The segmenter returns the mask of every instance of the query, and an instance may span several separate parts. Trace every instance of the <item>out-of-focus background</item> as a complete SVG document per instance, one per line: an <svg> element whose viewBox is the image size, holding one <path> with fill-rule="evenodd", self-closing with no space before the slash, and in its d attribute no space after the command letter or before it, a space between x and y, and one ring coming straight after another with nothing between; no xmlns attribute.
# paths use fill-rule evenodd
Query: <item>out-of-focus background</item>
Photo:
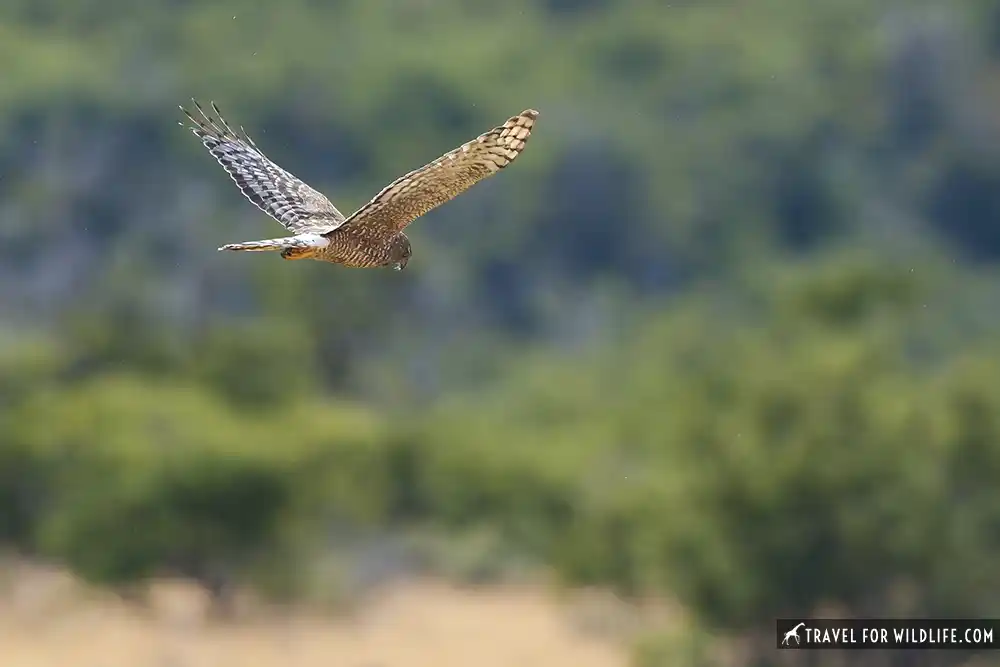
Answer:
<svg viewBox="0 0 1000 667"><path fill-rule="evenodd" d="M552 0L241 1L2 0L0 27L0 665L110 667L502 665L642 666L777 665L772 624L776 615L997 616L1000 576L1000 2ZM215 251L222 243L278 236L282 229L247 202L181 121L177 106L193 97L214 101L274 159L351 212L391 180L530 106L542 114L518 164L410 226L416 254L402 274ZM853 656L865 665L954 664L969 655ZM813 654L812 665L841 664L837 655Z"/></svg>

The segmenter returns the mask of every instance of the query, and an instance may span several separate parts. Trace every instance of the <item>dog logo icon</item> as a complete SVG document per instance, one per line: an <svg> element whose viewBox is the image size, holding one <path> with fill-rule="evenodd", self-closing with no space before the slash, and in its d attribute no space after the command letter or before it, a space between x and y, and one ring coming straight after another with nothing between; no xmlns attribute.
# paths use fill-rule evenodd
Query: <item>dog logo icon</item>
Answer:
<svg viewBox="0 0 1000 667"><path fill-rule="evenodd" d="M804 627L805 623L800 623L789 631L785 633L782 641L782 645L789 645L789 639L794 638L796 642L796 645L800 645L801 641L798 632L800 628Z"/></svg>

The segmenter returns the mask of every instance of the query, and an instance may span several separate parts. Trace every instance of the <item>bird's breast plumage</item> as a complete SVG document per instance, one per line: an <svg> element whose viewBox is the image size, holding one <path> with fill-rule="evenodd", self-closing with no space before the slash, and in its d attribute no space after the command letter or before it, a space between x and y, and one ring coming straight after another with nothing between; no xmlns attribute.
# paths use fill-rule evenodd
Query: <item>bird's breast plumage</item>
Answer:
<svg viewBox="0 0 1000 667"><path fill-rule="evenodd" d="M371 268L385 265L389 261L390 253L390 239L368 233L367 230L347 229L342 228L328 234L330 243L316 258L322 260L357 268Z"/></svg>

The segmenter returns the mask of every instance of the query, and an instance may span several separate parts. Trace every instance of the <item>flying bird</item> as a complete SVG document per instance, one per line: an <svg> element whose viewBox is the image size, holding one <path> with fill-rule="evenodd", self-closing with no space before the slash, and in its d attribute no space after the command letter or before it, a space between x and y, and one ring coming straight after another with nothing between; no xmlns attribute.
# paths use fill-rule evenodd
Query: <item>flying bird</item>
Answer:
<svg viewBox="0 0 1000 667"><path fill-rule="evenodd" d="M241 127L239 134L231 128L213 101L214 117L207 113L196 100L192 100L200 118L180 107L193 125L189 128L223 167L247 198L261 210L282 224L292 235L279 238L228 244L218 249L234 251L279 251L281 257L288 260L311 259L362 268L389 267L399 270L405 268L412 254L411 242L403 231L412 221L455 197L513 162L523 150L539 112L527 109L498 126L446 153L435 160L396 179L350 216L344 216L328 198L270 160Z"/></svg>

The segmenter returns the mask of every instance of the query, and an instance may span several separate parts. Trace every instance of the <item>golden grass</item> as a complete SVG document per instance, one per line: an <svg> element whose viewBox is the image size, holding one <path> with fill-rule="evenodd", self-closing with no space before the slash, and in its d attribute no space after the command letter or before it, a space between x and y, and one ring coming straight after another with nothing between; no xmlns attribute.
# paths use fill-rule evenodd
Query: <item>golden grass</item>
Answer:
<svg viewBox="0 0 1000 667"><path fill-rule="evenodd" d="M339 667L490 667L532 665L587 667L623 667L628 664L625 646L581 632L570 623L567 609L538 587L459 588L437 580L416 580L391 585L348 618L333 618L299 612L226 624L205 621L203 597L188 584L165 582L156 586L150 611L138 610L110 596L85 591L63 573L19 565L9 576L0 599L0 664L21 667Z"/></svg>

